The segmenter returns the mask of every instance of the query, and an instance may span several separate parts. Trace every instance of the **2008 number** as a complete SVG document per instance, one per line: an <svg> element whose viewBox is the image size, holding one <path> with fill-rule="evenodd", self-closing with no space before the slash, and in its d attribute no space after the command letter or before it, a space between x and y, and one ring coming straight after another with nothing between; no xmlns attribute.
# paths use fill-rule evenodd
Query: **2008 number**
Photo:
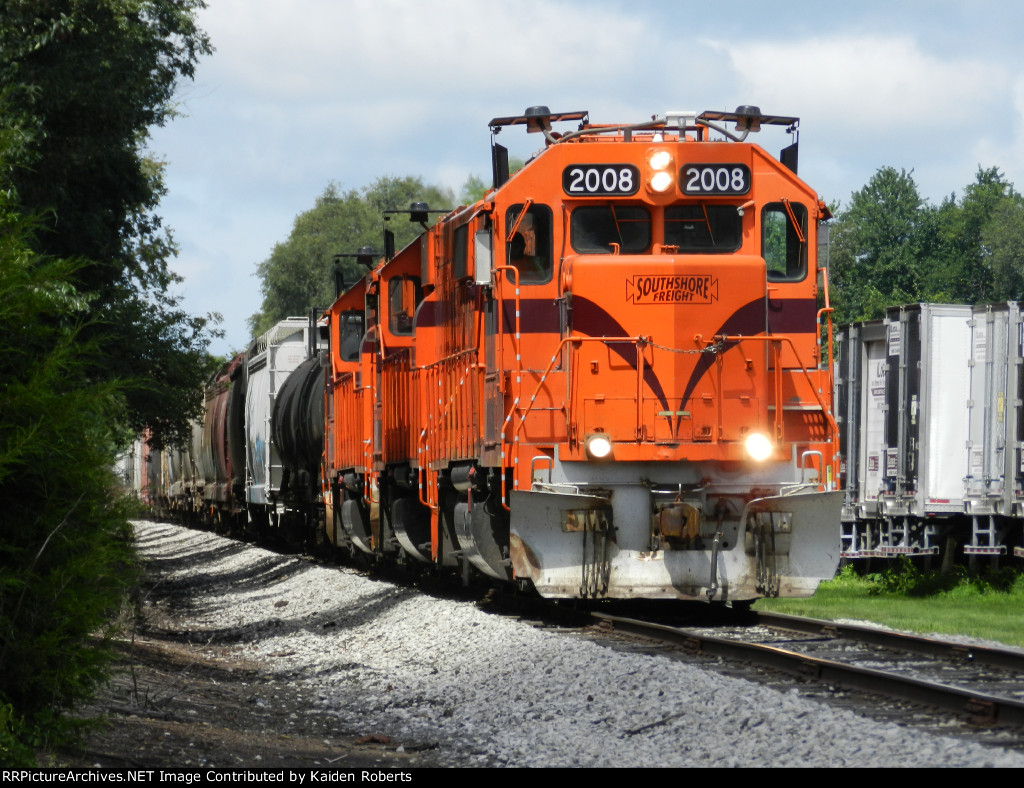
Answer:
<svg viewBox="0 0 1024 788"><path fill-rule="evenodd" d="M687 194L716 194L731 195L744 194L750 190L750 176L749 169L744 165L728 165L711 164L707 165L689 165L683 168L682 172L683 192Z"/></svg>
<svg viewBox="0 0 1024 788"><path fill-rule="evenodd" d="M568 167L563 171L563 191L571 195L629 195L636 193L639 187L639 172L635 166L624 165L584 165Z"/></svg>

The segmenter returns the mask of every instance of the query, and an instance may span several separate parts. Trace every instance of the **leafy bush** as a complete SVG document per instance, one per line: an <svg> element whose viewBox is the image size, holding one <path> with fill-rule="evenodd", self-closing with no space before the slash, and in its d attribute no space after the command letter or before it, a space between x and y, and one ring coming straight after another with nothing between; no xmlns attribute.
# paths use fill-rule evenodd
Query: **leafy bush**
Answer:
<svg viewBox="0 0 1024 788"><path fill-rule="evenodd" d="M26 767L36 765L32 747L37 741L37 737L33 736L30 727L15 716L13 707L8 704L0 704L0 766L7 767Z"/></svg>
<svg viewBox="0 0 1024 788"><path fill-rule="evenodd" d="M206 349L213 320L185 315L171 289L181 279L168 267L176 247L154 211L164 190L160 164L146 154L148 130L175 115L173 93L179 78L191 78L199 58L213 50L194 19L204 0L94 0L72 3L7 0L0 15L0 523L0 760L25 763L26 753L69 727L62 713L87 696L103 676L109 653L104 644L135 572L126 507L116 491L112 470L120 425L147 426L162 440L189 434L188 419L200 410L199 390L209 364ZM46 231L38 231L25 216L40 216Z"/></svg>
<svg viewBox="0 0 1024 788"><path fill-rule="evenodd" d="M109 652L105 645L114 619L134 578L134 561L125 507L112 473L116 439L110 428L122 420L123 406L116 384L91 382L84 374L78 318L83 302L70 283L76 266L63 261L44 261L27 250L31 226L20 218L0 194L0 510L4 521L0 539L0 731L0 761L25 764L27 751L69 729L61 713L85 698L103 678Z"/></svg>
<svg viewBox="0 0 1024 788"><path fill-rule="evenodd" d="M843 566L831 581L827 581L830 586L836 588L860 588L870 584L857 570L854 564L850 563Z"/></svg>
<svg viewBox="0 0 1024 788"><path fill-rule="evenodd" d="M944 593L969 594L1024 593L1024 580L1019 571L1009 567L995 568L986 567L979 573L973 573L963 566L954 566L952 571L944 572L937 570L921 570L905 556L900 556L894 566L880 573L868 575L864 580L870 584L869 594L878 595L900 595L912 597L925 597Z"/></svg>

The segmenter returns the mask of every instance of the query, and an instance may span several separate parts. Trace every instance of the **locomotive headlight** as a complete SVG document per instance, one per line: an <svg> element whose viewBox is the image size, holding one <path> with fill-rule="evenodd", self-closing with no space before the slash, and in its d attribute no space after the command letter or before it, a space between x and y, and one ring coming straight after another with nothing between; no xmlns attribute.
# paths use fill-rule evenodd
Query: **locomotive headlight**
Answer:
<svg viewBox="0 0 1024 788"><path fill-rule="evenodd" d="M664 171L653 173L649 181L650 187L654 192L663 193L667 191L673 186L674 180L673 176L670 172Z"/></svg>
<svg viewBox="0 0 1024 788"><path fill-rule="evenodd" d="M648 180L648 185L652 192L664 193L673 187L675 180L672 170L673 164L673 157L670 151L663 149L654 149L647 154L647 162L650 173Z"/></svg>
<svg viewBox="0 0 1024 788"><path fill-rule="evenodd" d="M668 150L655 150L650 153L648 157L648 163L651 169L657 171L661 171L668 170L672 163L672 155Z"/></svg>
<svg viewBox="0 0 1024 788"><path fill-rule="evenodd" d="M747 437L745 444L745 448L749 456L756 461L761 462L769 458L773 452L773 446L769 438L762 434L758 433L753 433Z"/></svg>
<svg viewBox="0 0 1024 788"><path fill-rule="evenodd" d="M612 443L610 439L606 434L600 433L595 433L586 438L585 445L587 454L593 459L601 460L609 458L612 453Z"/></svg>

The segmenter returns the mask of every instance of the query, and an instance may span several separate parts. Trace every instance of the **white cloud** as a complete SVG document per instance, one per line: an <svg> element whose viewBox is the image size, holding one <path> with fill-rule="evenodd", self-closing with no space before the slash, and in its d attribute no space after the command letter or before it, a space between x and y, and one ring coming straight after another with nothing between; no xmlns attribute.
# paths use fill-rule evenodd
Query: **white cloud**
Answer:
<svg viewBox="0 0 1024 788"><path fill-rule="evenodd" d="M743 102L802 118L801 174L827 199L845 200L885 164L913 170L924 195L937 199L970 183L978 166L1000 166L1022 190L1024 182L1024 75L1006 48L1014 26L989 8L987 13L964 12L951 23L940 13L922 15L899 4L834 8L798 3L789 15L692 3L526 0L501 5L470 0L212 0L199 17L218 51L199 66L196 85L185 85L182 108L190 115L155 136L154 150L167 158L170 193L161 211L184 248L177 268L188 274L189 302L197 313L222 308L225 287L233 288L225 315L232 344L244 343L244 318L259 308L254 266L286 237L296 214L308 208L330 180L355 189L382 175L415 175L459 189L467 175L489 173L487 120L543 102L555 110L589 110L594 122L635 121L671 109L732 109ZM537 139L510 130L500 138L518 156L536 149ZM766 131L758 140L776 152L776 140ZM842 32L814 35L812 26Z"/></svg>
<svg viewBox="0 0 1024 788"><path fill-rule="evenodd" d="M993 91L998 91L1007 78L1006 70L972 57L960 57L957 52L941 58L924 53L911 36L865 35L809 39L804 41L753 43L724 47L741 79L758 95L774 101L796 101L813 109L814 114L863 122L873 122L918 129L926 129L957 120L956 116L984 110Z"/></svg>
<svg viewBox="0 0 1024 788"><path fill-rule="evenodd" d="M299 0L287 3L255 3L250 0L218 0L201 17L219 51L213 67L217 74L242 89L272 100L292 103L343 98L360 100L378 98L385 88L390 95L470 96L484 92L492 98L523 86L564 81L566 74L602 76L642 49L645 26L641 18L591 6L582 15L578 4L525 0L512 4L486 4L473 0L434 0L428 3L413 3L406 0L352 0L343 3Z"/></svg>
<svg viewBox="0 0 1024 788"><path fill-rule="evenodd" d="M985 120L1006 117L1006 103L1014 77L1009 67L982 52L949 51L940 56L925 51L915 36L871 33L814 37L793 41L718 42L714 45L727 54L741 84L770 112L777 106L802 116L802 160L810 165L803 174L831 199L847 200L851 191L861 188L880 166L911 169L924 197L937 201L972 182L978 163L977 153L987 148L1000 149L1007 130Z"/></svg>
<svg viewBox="0 0 1024 788"><path fill-rule="evenodd" d="M1020 73L1016 78L1007 98L1006 116L995 119L978 119L979 138L970 148L970 155L976 159L978 165L984 167L997 166L1015 185L1018 191L1024 191L1024 73Z"/></svg>

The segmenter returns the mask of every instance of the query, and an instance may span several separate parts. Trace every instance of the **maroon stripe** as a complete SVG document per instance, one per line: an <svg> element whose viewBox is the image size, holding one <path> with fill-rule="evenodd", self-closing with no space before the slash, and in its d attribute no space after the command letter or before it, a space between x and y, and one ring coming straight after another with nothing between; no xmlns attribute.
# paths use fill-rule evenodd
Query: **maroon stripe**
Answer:
<svg viewBox="0 0 1024 788"><path fill-rule="evenodd" d="M768 299L767 322L770 333L788 334L815 332L818 307L815 299Z"/></svg>

